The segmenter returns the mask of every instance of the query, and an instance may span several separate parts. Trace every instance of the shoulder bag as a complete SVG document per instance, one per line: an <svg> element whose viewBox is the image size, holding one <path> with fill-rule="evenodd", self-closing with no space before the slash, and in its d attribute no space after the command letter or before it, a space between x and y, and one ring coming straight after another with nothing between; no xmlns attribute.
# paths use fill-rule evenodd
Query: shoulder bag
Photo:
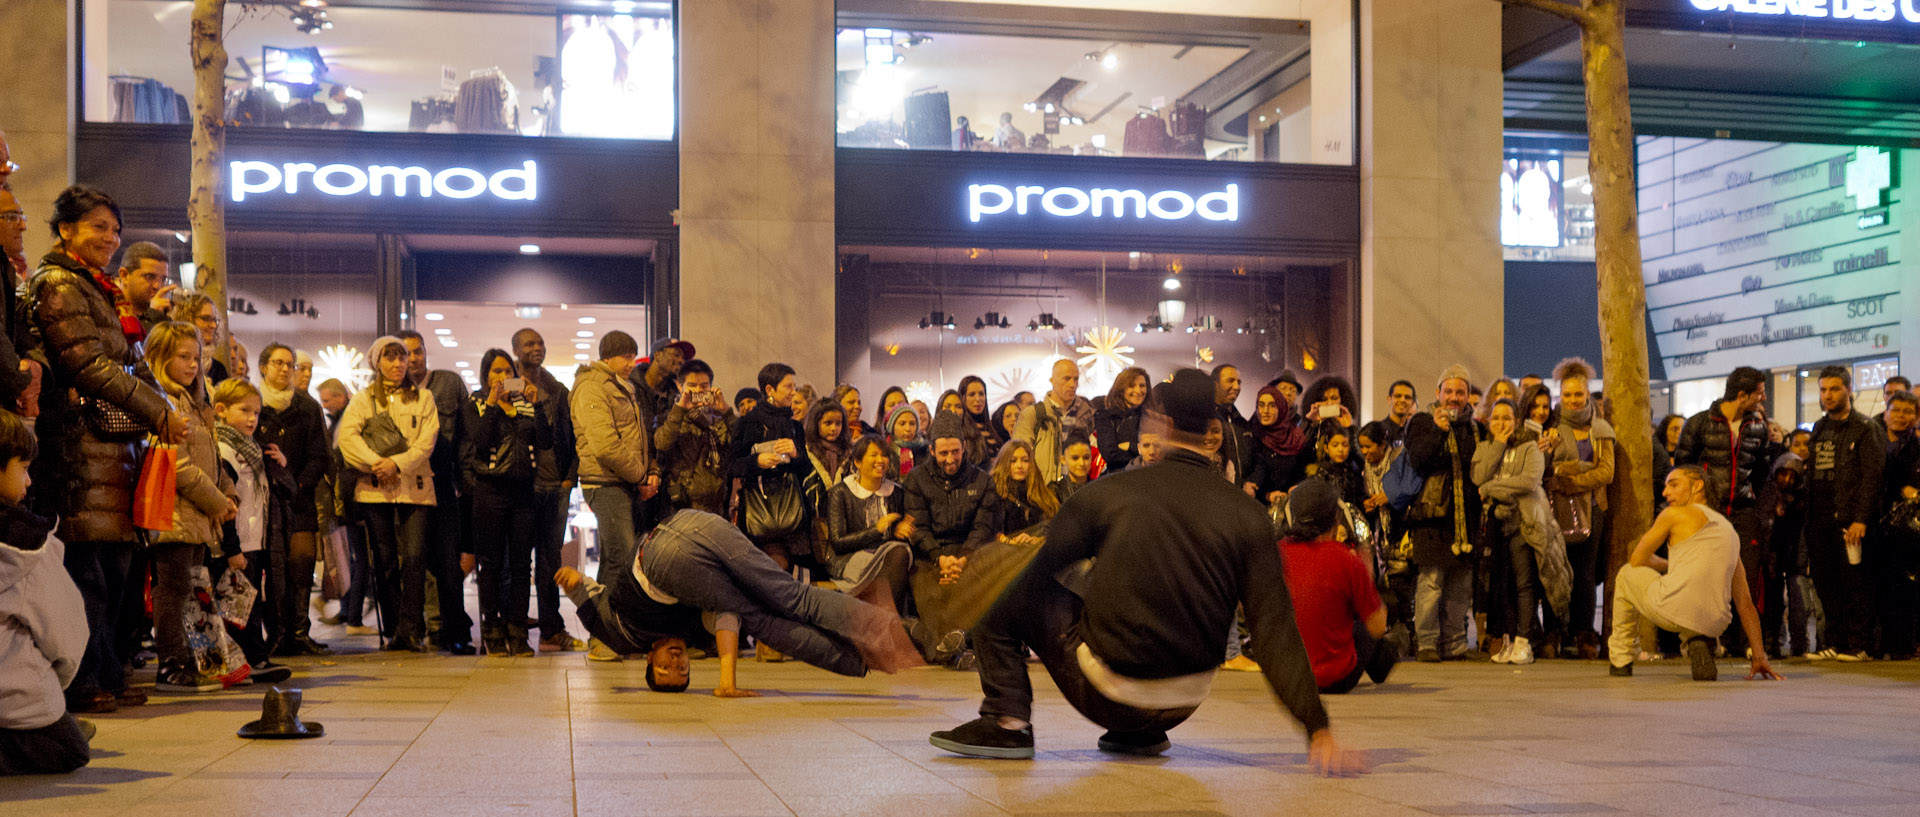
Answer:
<svg viewBox="0 0 1920 817"><path fill-rule="evenodd" d="M786 537L802 529L806 525L807 515L803 492L791 477L781 475L772 477L762 476L748 483L743 490L743 526L748 536L756 540L766 540Z"/></svg>

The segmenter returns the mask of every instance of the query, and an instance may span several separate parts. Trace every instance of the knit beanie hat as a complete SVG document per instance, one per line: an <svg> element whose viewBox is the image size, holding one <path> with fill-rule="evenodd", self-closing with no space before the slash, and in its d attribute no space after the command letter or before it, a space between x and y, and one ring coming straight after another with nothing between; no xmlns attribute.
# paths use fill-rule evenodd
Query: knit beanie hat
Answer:
<svg viewBox="0 0 1920 817"><path fill-rule="evenodd" d="M397 337L390 335L378 337L368 348L367 355L367 366L376 373L375 377L378 378L378 365L383 348L388 345L396 345L401 346L404 356L405 352L404 343Z"/></svg>
<svg viewBox="0 0 1920 817"><path fill-rule="evenodd" d="M1286 510L1284 517L1289 522L1285 535L1289 538L1301 541L1312 540L1339 525L1341 511L1337 492L1330 481L1310 477L1299 484L1285 496Z"/></svg>
<svg viewBox="0 0 1920 817"><path fill-rule="evenodd" d="M1443 386L1447 380L1458 379L1471 385L1471 379L1467 370L1462 364L1454 364L1444 369L1436 383L1437 388Z"/></svg>
<svg viewBox="0 0 1920 817"><path fill-rule="evenodd" d="M940 439L954 439L963 441L967 438L968 434L960 416L953 413L944 411L936 414L932 424L932 428L928 437L928 441L936 441Z"/></svg>

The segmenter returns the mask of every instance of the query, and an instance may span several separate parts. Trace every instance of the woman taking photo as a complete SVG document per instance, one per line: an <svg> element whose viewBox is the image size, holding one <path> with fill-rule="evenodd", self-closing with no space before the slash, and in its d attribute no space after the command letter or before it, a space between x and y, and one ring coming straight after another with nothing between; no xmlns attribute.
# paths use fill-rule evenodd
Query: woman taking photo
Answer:
<svg viewBox="0 0 1920 817"><path fill-rule="evenodd" d="M849 473L828 492L828 571L843 592L867 602L897 610L905 609L909 593L908 576L912 561L911 549L907 542L915 529L911 519L904 516L904 491L886 476L894 466L886 443L876 435L861 436L851 447Z"/></svg>
<svg viewBox="0 0 1920 817"><path fill-rule="evenodd" d="M1117 472L1127 467L1137 456L1139 426L1144 404L1149 390L1148 375L1142 367L1130 367L1122 371L1115 379L1113 385L1101 406L1094 415L1094 435L1107 471Z"/></svg>
<svg viewBox="0 0 1920 817"><path fill-rule="evenodd" d="M89 632L86 651L64 697L73 714L102 713L145 702L146 695L128 686L122 657L113 649L136 539L130 511L139 464L136 444L150 432L171 443L184 441L191 420L174 408L147 379L146 368L134 349L146 336L134 307L106 271L120 243L121 223L118 204L100 190L76 185L59 194L50 224L56 244L26 285L19 310L22 358L35 350L46 363L36 430L43 448L31 466L33 511L59 520L58 536L66 543L65 565L84 601Z"/></svg>
<svg viewBox="0 0 1920 817"><path fill-rule="evenodd" d="M527 610L536 528L533 450L537 439L549 435L535 409L542 395L534 383L521 379L512 357L501 349L489 349L480 361L484 384L463 409L465 430L462 457L466 488L471 499L471 514L478 567L479 600L484 653L498 657L535 655L528 638Z"/></svg>
<svg viewBox="0 0 1920 817"><path fill-rule="evenodd" d="M367 356L374 366L374 381L351 399L337 427L337 440L359 508L367 525L380 608L391 631L385 650L431 652L424 639L425 528L429 512L436 502L430 458L439 434L439 415L435 401L408 378L408 350L397 337L383 336L372 343Z"/></svg>

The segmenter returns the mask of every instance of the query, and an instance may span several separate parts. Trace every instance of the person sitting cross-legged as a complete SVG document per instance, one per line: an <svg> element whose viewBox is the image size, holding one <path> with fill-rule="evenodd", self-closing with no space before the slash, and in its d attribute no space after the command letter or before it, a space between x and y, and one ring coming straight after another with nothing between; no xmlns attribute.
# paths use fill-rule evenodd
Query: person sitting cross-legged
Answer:
<svg viewBox="0 0 1920 817"><path fill-rule="evenodd" d="M1613 627L1608 646L1611 676L1632 676L1632 661L1639 651L1639 629L1642 619L1681 635L1695 681L1717 680L1713 642L1731 623L1730 601L1751 644L1764 643L1739 553L1740 543L1729 519L1703 504L1707 475L1698 465L1681 465L1669 472L1662 494L1670 503L1636 544L1628 563L1617 574L1613 607ZM1752 650L1749 678L1780 679L1770 666L1764 649ZM1663 559L1655 553L1664 543L1670 554Z"/></svg>

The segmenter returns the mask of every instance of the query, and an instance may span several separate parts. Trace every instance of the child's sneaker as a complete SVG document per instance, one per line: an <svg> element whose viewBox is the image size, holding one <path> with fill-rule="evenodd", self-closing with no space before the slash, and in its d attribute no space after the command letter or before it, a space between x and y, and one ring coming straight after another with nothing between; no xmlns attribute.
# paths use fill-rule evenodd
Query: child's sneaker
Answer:
<svg viewBox="0 0 1920 817"><path fill-rule="evenodd" d="M174 665L163 665L157 675L155 689L160 692L183 693L200 693L217 691L225 687L220 679L201 674L195 669Z"/></svg>

